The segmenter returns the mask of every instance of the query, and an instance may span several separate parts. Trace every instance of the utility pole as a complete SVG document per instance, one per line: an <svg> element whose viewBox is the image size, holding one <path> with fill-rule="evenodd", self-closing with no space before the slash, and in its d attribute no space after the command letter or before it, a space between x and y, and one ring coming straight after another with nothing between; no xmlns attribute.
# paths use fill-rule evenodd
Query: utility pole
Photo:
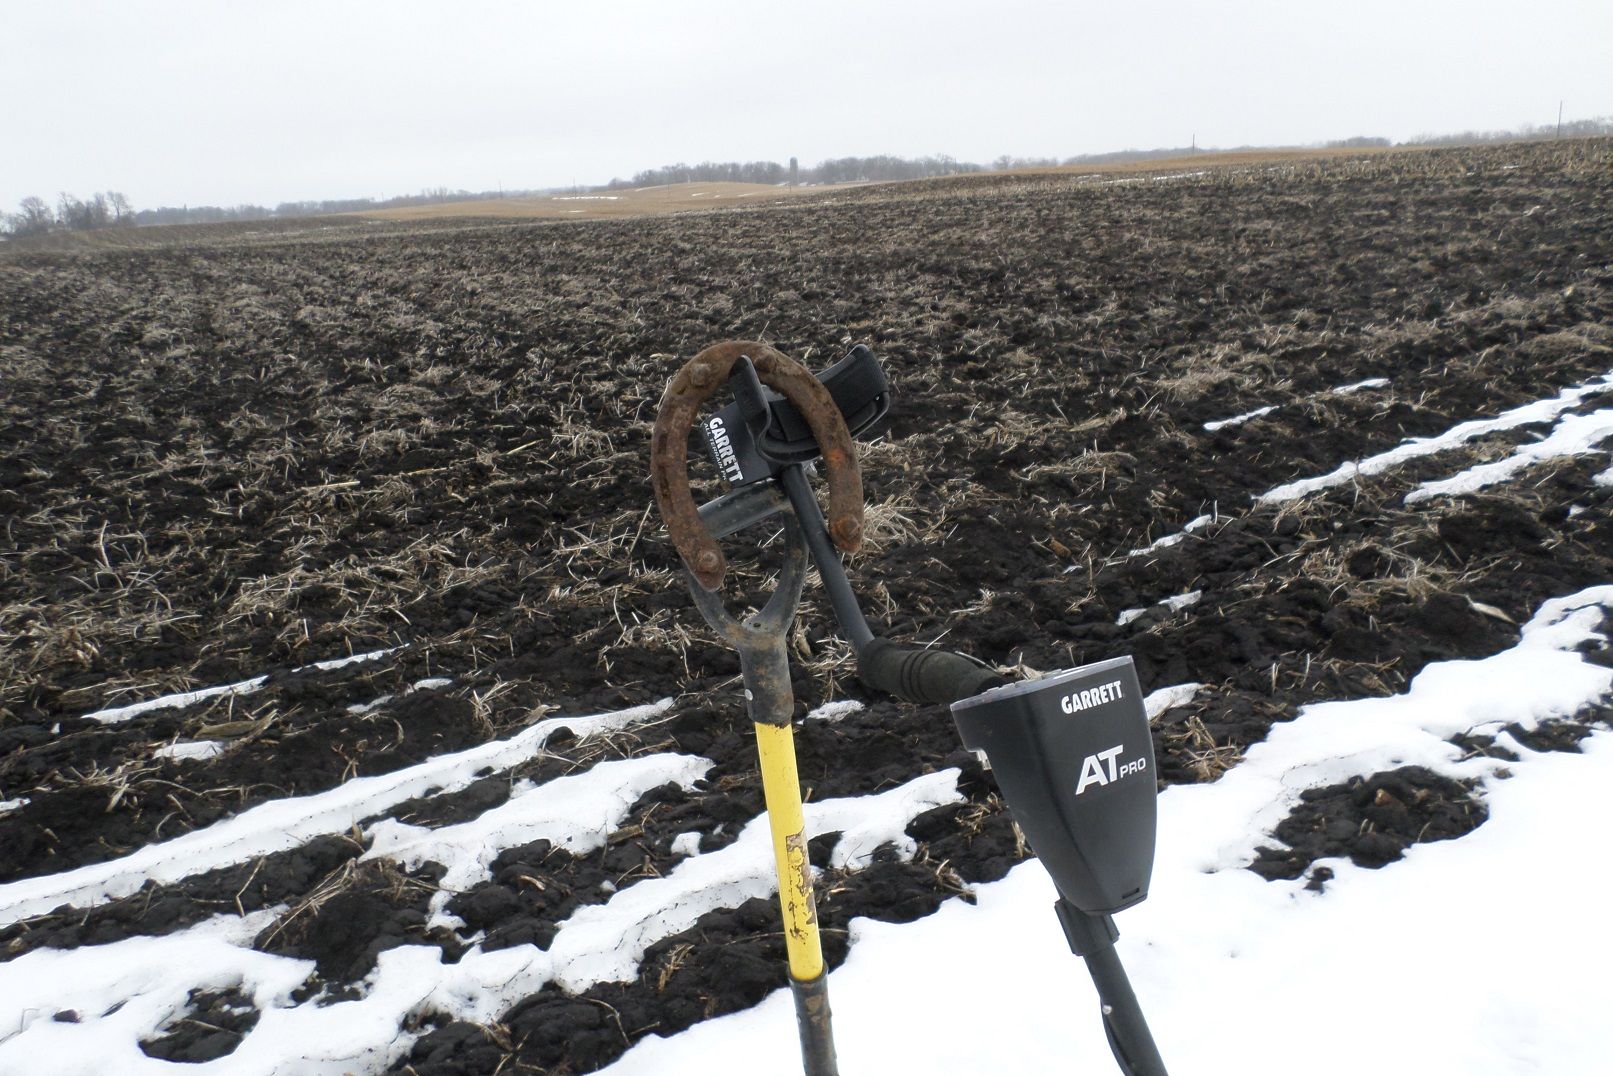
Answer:
<svg viewBox="0 0 1613 1076"><path fill-rule="evenodd" d="M1563 100L1560 98L1557 123L1556 138L1560 141L1561 135L1563 108Z"/></svg>

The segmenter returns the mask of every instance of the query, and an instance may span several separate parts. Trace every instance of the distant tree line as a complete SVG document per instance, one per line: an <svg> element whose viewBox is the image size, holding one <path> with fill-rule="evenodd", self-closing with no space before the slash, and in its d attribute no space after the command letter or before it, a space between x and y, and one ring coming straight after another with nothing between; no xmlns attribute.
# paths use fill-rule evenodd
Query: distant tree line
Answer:
<svg viewBox="0 0 1613 1076"><path fill-rule="evenodd" d="M880 181L914 179L981 171L983 166L959 161L945 155L909 159L886 155L869 157L847 157L823 161L814 167L794 169L793 181L802 184L842 183L861 180ZM698 164L677 163L638 172L630 179L615 178L606 186L610 189L654 186L691 182L730 182L778 184L792 180L792 169L773 161L727 162L706 161Z"/></svg>
<svg viewBox="0 0 1613 1076"><path fill-rule="evenodd" d="M886 155L834 158L803 169L793 157L788 166L772 161L679 163L637 172L631 179L613 179L604 189L718 181L769 184L821 184L909 180L996 170L1112 164L1213 152L1196 146L1133 150L1059 158L1001 156L987 164L964 162L944 154L914 158ZM18 212L0 216L3 231L14 236L126 226L259 220L298 217L446 202L539 196L577 188L470 192L440 187L398 197L285 201L271 208L257 205L160 207L136 212L122 193L106 191L83 200L63 192L54 209L40 197L23 198ZM1419 135L1401 145L1451 145L1561 137L1576 138L1613 135L1613 117L1600 117L1543 125L1525 125L1513 130ZM1309 146L1277 147L1235 146L1229 151L1292 148L1374 148L1394 145L1387 137L1359 136Z"/></svg>
<svg viewBox="0 0 1613 1076"><path fill-rule="evenodd" d="M382 199L368 198L312 200L279 203L274 207L246 204L231 206L189 206L134 210L125 196L116 192L97 193L86 201L63 193L55 210L35 195L23 199L18 213L0 215L5 232L13 236L37 235L55 231L74 231L121 226L211 223L300 217L453 201L481 200L535 195L551 192L502 190L475 192L438 187L415 194Z"/></svg>
<svg viewBox="0 0 1613 1076"><path fill-rule="evenodd" d="M4 215L5 230L14 236L37 235L56 230L84 231L110 227L126 226L134 223L132 208L128 199L120 192L97 192L86 200L62 192L54 210L42 199L36 196L25 197L20 204L18 213Z"/></svg>
<svg viewBox="0 0 1613 1076"><path fill-rule="evenodd" d="M1193 147L1170 147L1146 150L1129 149L1114 152L1063 157L1031 157L1002 155L985 164L962 161L945 154L908 159L889 155L835 158L796 171L793 181L804 184L899 181L980 172L1031 168L1110 164L1189 155L1200 151ZM654 186L693 182L734 182L776 184L791 181L791 170L774 161L728 162L705 162L697 164L677 163L635 173L631 179L614 178L607 186L611 189ZM1388 138L1358 137L1326 143L1324 148L1390 146Z"/></svg>
<svg viewBox="0 0 1613 1076"><path fill-rule="evenodd" d="M1566 138L1580 138L1613 135L1613 116L1604 116L1563 122L1560 126L1556 124L1533 125L1526 124L1515 130L1491 131L1466 131L1449 134L1421 134L1412 139L1409 144L1445 146L1523 140L1551 139L1560 135Z"/></svg>

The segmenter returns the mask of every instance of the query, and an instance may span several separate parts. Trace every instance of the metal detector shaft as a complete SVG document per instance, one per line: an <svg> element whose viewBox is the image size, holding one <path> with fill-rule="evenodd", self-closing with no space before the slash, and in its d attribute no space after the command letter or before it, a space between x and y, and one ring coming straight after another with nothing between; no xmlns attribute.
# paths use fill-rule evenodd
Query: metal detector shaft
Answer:
<svg viewBox="0 0 1613 1076"><path fill-rule="evenodd" d="M1104 1024L1111 1050L1122 1070L1130 1076L1167 1076L1164 1064L1117 953L1112 945L1085 957L1088 969L1101 1000Z"/></svg>
<svg viewBox="0 0 1613 1076"><path fill-rule="evenodd" d="M829 540L827 525L802 465L793 465L783 468L780 477L784 490L801 523L805 539L821 578L837 619L856 652L861 653L874 637L848 580L838 553Z"/></svg>
<svg viewBox="0 0 1613 1076"><path fill-rule="evenodd" d="M1089 915L1062 897L1054 907L1072 951L1083 958L1099 995L1104 1027L1111 1050L1121 1070L1129 1076L1167 1076L1167 1072L1115 947L1119 934L1110 915Z"/></svg>

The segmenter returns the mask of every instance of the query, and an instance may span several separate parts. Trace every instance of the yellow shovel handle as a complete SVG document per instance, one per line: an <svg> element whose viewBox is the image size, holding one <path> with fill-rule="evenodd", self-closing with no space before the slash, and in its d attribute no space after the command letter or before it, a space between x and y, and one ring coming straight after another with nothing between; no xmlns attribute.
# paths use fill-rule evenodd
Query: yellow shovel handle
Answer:
<svg viewBox="0 0 1613 1076"><path fill-rule="evenodd" d="M779 886L779 896L791 977L802 982L814 980L825 972L804 825L802 802L791 727L759 723L755 726L766 807L773 840Z"/></svg>

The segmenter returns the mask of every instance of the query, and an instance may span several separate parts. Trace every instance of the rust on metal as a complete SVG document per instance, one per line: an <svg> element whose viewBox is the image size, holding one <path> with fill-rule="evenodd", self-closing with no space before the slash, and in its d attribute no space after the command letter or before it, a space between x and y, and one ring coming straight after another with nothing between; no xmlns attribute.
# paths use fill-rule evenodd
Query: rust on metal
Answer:
<svg viewBox="0 0 1613 1076"><path fill-rule="evenodd" d="M652 485L657 504L678 554L698 582L709 591L719 588L726 572L726 560L713 537L701 519L689 485L687 470L687 441L697 409L727 380L734 364L742 357L749 357L761 382L787 397L803 414L821 449L829 491L828 531L837 548L852 554L860 546L863 530L863 496L853 441L840 412L827 390L807 369L770 346L756 341L725 341L702 350L671 379L663 397L652 434L651 459Z"/></svg>

